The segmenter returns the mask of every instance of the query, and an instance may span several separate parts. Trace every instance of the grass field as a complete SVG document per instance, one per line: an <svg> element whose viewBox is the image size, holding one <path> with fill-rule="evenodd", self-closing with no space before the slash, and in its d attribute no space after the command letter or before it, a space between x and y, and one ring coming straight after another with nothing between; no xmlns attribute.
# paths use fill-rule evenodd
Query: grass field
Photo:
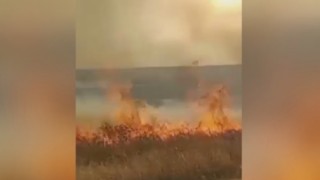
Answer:
<svg viewBox="0 0 320 180"><path fill-rule="evenodd" d="M142 138L133 142L105 146L100 143L77 142L77 179L80 180L214 180L241 179L241 131L235 131L213 136L201 135L189 135L179 136L163 141L150 138Z"/></svg>

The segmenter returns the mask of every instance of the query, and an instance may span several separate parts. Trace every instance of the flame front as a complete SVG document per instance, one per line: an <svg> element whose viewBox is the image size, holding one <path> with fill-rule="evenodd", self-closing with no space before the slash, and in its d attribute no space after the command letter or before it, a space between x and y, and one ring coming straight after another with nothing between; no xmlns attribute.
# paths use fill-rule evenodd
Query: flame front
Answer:
<svg viewBox="0 0 320 180"><path fill-rule="evenodd" d="M105 122L97 129L78 127L77 130L77 142L81 141L92 142L101 142L105 145L111 145L121 143L127 143L146 138L157 140L165 141L175 137L199 135L212 136L228 132L240 131L241 127L239 123L231 118L225 112L225 108L227 108L229 96L227 88L224 85L220 86L210 87L205 81L200 79L197 73L198 60L192 64L190 73L198 82L198 88L191 93L193 97L188 97L188 101L186 103L191 105L193 111L195 111L197 115L193 123L188 123L174 119L170 121L175 123L168 123L159 117L156 112L151 112L150 110L152 106L148 105L145 101L137 99L132 96L132 85L130 82L122 83L114 83L109 86L107 93L108 100L116 103L117 108L113 114L114 122Z"/></svg>
<svg viewBox="0 0 320 180"><path fill-rule="evenodd" d="M197 118L193 123L189 123L174 121L176 123L166 123L154 114L148 110L147 106L149 106L146 102L133 98L131 91L132 86L129 82L124 84L116 84L112 85L108 92L108 99L115 101L118 108L113 115L115 121L110 123L105 122L97 129L85 129L81 127L77 127L77 141L98 142L108 145L123 143L128 143L146 138L155 140L166 141L175 137L199 135L212 136L223 133L242 130L240 124L230 118L224 110L227 104L228 93L226 87L222 86L211 88L199 88L196 98L190 103L193 104L193 109L198 112Z"/></svg>

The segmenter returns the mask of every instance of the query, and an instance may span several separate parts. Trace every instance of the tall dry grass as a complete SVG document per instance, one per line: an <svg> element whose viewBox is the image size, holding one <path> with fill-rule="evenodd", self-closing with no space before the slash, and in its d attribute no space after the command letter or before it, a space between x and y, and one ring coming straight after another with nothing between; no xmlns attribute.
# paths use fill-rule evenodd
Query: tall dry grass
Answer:
<svg viewBox="0 0 320 180"><path fill-rule="evenodd" d="M88 142L82 141L77 143L77 179L80 180L192 180L231 179L241 179L241 131L234 131L225 133L220 135L212 136L198 134L177 136L164 141L146 137L129 143L123 143L105 146L98 142Z"/></svg>

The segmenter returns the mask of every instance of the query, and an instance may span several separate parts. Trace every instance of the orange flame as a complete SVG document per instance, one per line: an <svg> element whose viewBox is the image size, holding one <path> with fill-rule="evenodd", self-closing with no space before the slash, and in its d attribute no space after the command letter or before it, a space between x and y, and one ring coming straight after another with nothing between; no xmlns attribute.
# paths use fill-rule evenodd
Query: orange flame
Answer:
<svg viewBox="0 0 320 180"><path fill-rule="evenodd" d="M194 62L191 71L192 75L198 79L198 88L195 94L197 94L196 98L192 99L191 104L195 105L193 109L198 112L198 117L195 124L180 123L174 120L175 123L162 123L161 119L149 111L147 107L151 107L146 102L134 98L131 93L132 85L131 83L114 83L108 90L108 100L111 100L117 103L118 108L114 113L114 126L104 122L98 130L93 130L77 128L77 141L85 141L89 142L96 141L101 142L105 145L115 144L123 142L130 142L144 138L151 138L164 141L177 136L187 136L199 134L210 136L231 131L236 131L241 130L240 124L230 118L224 111L227 105L227 100L229 96L226 86L208 87L204 81L200 81L198 76L194 68L199 64Z"/></svg>

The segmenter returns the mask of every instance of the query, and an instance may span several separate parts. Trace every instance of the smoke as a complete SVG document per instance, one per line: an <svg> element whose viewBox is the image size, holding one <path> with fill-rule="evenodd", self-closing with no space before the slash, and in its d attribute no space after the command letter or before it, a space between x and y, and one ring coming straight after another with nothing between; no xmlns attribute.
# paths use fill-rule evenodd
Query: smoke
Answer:
<svg viewBox="0 0 320 180"><path fill-rule="evenodd" d="M78 3L77 26L77 68L103 68L108 67L167 66L186 65L196 59L201 59L202 64L241 64L241 7L236 11L225 12L217 7L210 0L163 0L149 1L145 0L133 1L126 0L90 1L80 0Z"/></svg>
<svg viewBox="0 0 320 180"><path fill-rule="evenodd" d="M181 122L193 124L198 122L200 114L204 114L207 110L206 108L200 108L195 105L186 101L175 99L163 99L160 104L155 105L147 102L146 100L143 108L139 109L140 113L140 117L143 121L147 121L153 118L161 123L179 123ZM77 114L77 119L78 123L90 125L95 126L99 126L103 121L107 121L111 123L117 118L115 112L119 111L120 106L118 102L114 102L107 98L102 98L99 96L94 97L86 95L77 98L76 102ZM242 119L242 112L241 107L236 107L232 105L231 107L225 107L224 111L230 118L239 122L239 124Z"/></svg>

